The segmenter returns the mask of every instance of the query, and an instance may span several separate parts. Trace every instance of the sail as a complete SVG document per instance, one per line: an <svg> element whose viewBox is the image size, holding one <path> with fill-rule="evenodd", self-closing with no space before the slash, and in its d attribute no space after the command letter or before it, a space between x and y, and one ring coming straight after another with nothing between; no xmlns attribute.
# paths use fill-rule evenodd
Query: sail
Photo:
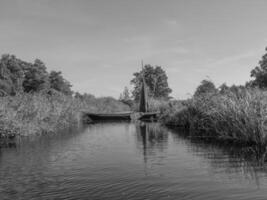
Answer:
<svg viewBox="0 0 267 200"><path fill-rule="evenodd" d="M140 101L139 108L139 112L147 112L148 110L147 95L146 86L144 78L142 78L142 84L140 94Z"/></svg>

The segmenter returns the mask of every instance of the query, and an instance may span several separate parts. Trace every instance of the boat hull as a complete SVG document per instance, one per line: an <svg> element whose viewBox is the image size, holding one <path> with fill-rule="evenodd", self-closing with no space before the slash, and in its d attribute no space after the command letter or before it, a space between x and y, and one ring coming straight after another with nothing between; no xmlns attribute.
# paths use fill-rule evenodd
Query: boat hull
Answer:
<svg viewBox="0 0 267 200"><path fill-rule="evenodd" d="M151 112L149 113L142 113L140 117L138 119L141 121L149 121L147 122L153 121L157 121L158 119L158 114L160 113L156 112Z"/></svg>
<svg viewBox="0 0 267 200"><path fill-rule="evenodd" d="M131 113L117 113L113 114L97 113L88 113L85 115L93 121L123 121L127 120L127 121L131 120Z"/></svg>

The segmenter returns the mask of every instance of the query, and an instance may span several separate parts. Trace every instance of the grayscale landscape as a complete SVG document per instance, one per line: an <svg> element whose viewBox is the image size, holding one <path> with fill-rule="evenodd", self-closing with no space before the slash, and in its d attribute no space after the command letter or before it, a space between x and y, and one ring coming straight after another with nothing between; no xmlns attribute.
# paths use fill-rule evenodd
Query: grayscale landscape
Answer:
<svg viewBox="0 0 267 200"><path fill-rule="evenodd" d="M267 1L233 0L101 0L0 0L0 200L169 200L242 200L246 199L263 200L267 197L267 16Z"/></svg>

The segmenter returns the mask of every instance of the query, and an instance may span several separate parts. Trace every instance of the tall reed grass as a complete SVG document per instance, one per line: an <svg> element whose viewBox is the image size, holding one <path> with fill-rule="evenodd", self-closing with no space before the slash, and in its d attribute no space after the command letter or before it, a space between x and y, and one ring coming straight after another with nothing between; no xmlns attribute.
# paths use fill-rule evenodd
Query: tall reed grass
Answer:
<svg viewBox="0 0 267 200"><path fill-rule="evenodd" d="M169 105L164 109L162 111L161 120L166 125L189 127L191 135L201 137L208 137L223 140L227 140L241 143L267 145L267 93L258 89L244 89L236 92L228 91L222 94L218 93L211 93L201 96L193 98L182 103L178 103Z"/></svg>
<svg viewBox="0 0 267 200"><path fill-rule="evenodd" d="M97 98L93 97L84 99L76 98L57 93L50 95L40 93L28 94L24 93L13 96L0 97L0 137L9 137L17 135L28 135L42 133L52 133L59 130L79 124L81 120L81 111L96 112L108 112L129 110L129 107L122 103L112 98L107 97L105 98Z"/></svg>
<svg viewBox="0 0 267 200"><path fill-rule="evenodd" d="M167 100L161 99L157 99L149 98L148 103L147 101L148 105L148 112L156 112L164 108L166 108L169 103L169 101ZM131 107L133 111L138 112L139 112L139 102L133 102L133 103Z"/></svg>

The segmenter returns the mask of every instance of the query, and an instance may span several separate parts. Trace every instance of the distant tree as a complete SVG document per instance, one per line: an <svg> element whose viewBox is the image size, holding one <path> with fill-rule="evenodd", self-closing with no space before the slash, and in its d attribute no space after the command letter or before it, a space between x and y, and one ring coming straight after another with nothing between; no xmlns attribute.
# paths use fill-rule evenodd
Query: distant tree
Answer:
<svg viewBox="0 0 267 200"><path fill-rule="evenodd" d="M75 93L74 97L82 100L90 100L95 99L95 96L91 94L86 93L82 94L78 92L75 92Z"/></svg>
<svg viewBox="0 0 267 200"><path fill-rule="evenodd" d="M119 101L120 101L128 105L128 106L132 106L133 104L133 102L130 97L130 93L127 87L125 87L123 91L120 95Z"/></svg>
<svg viewBox="0 0 267 200"><path fill-rule="evenodd" d="M254 86L254 81L250 80L251 81L247 81L245 84L245 87L248 88L253 88Z"/></svg>
<svg viewBox="0 0 267 200"><path fill-rule="evenodd" d="M24 74L22 66L23 65L27 64L26 63L16 58L14 55L4 54L1 59L0 62L0 79L1 79L0 83L0 87L3 93L10 94L8 95L13 95L15 94L23 91L23 88L22 83L24 78Z"/></svg>
<svg viewBox="0 0 267 200"><path fill-rule="evenodd" d="M195 98L196 96L200 96L211 93L215 93L217 90L213 82L209 80L203 80L199 86L197 88L194 94Z"/></svg>
<svg viewBox="0 0 267 200"><path fill-rule="evenodd" d="M51 88L60 92L66 95L72 95L71 85L68 81L63 78L62 73L62 72L51 71L49 75L49 80L50 86Z"/></svg>
<svg viewBox="0 0 267 200"><path fill-rule="evenodd" d="M158 99L162 98L167 99L169 98L169 94L173 91L169 88L168 82L168 78L165 71L160 66L156 66L154 67L150 65L145 65L143 69L139 72L133 73L134 77L131 81L131 84L135 86L133 90L132 95L135 101L139 100L140 96L140 90L142 82L142 77L144 76L145 81L148 88L148 95L151 97Z"/></svg>
<svg viewBox="0 0 267 200"><path fill-rule="evenodd" d="M6 65L3 61L3 56L0 62L0 90L1 96L6 95L10 95L12 93L13 89L13 83L10 77L11 76L11 72L8 70Z"/></svg>
<svg viewBox="0 0 267 200"><path fill-rule="evenodd" d="M23 87L25 92L37 92L45 89L49 89L49 79L45 64L41 61L41 60L37 59L33 62L35 63L24 68L25 77L23 83Z"/></svg>
<svg viewBox="0 0 267 200"><path fill-rule="evenodd" d="M81 99L83 98L83 94L79 93L80 92L75 92L74 97L74 98Z"/></svg>
<svg viewBox="0 0 267 200"><path fill-rule="evenodd" d="M250 84L250 86L252 86L262 88L266 88L267 86L267 53L265 53L262 57L262 59L258 62L259 66L256 66L251 72L251 77L255 78L254 79ZM267 47L265 50L267 51Z"/></svg>
<svg viewBox="0 0 267 200"><path fill-rule="evenodd" d="M8 81L0 79L0 96L4 96L12 94L12 86Z"/></svg>
<svg viewBox="0 0 267 200"><path fill-rule="evenodd" d="M230 88L225 84L227 83L223 83L220 87L219 85L219 92L222 94L226 93Z"/></svg>
<svg viewBox="0 0 267 200"><path fill-rule="evenodd" d="M67 95L72 95L71 87L70 83L63 78L61 72L57 72L53 71L50 73L48 73L45 65L41 60L37 59L32 63L26 62L19 59L14 56L15 55L3 54L0 60L0 96L7 95L14 95L18 93L25 92L38 92L42 90L47 90L51 94L53 93L51 89L55 92L60 92Z"/></svg>
<svg viewBox="0 0 267 200"><path fill-rule="evenodd" d="M246 92L247 88L246 86L242 85L233 85L228 89L238 97L242 98Z"/></svg>
<svg viewBox="0 0 267 200"><path fill-rule="evenodd" d="M119 101L120 100L129 100L130 99L130 95L129 91L127 87L125 87L123 91L120 95Z"/></svg>

